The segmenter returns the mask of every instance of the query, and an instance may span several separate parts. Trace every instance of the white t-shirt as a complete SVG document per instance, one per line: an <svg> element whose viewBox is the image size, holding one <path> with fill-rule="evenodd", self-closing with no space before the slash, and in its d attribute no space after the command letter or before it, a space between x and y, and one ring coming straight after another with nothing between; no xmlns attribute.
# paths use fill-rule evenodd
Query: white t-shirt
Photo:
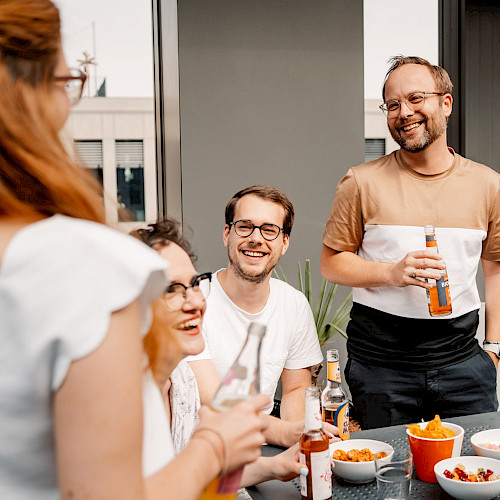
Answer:
<svg viewBox="0 0 500 500"><path fill-rule="evenodd" d="M164 289L167 283L165 271L167 264L157 253L133 238L96 223L56 215L23 228L11 239L0 264L0 498L14 500L33 498L39 500L60 499L56 475L52 407L53 396L64 380L71 363L93 352L104 340L112 313L139 299L142 315L142 331L146 332L151 321L149 305ZM168 462L174 453L168 430L168 423L159 391L150 376L144 375L145 426L144 439L144 474L153 473Z"/></svg>
<svg viewBox="0 0 500 500"><path fill-rule="evenodd" d="M261 392L273 398L283 369L302 369L322 362L323 358L319 344L312 312L304 294L281 280L270 278L270 293L267 303L261 311L252 315L234 304L221 287L217 275L220 270L213 275L210 293L207 300L207 308L203 322L203 333L206 344L205 350L199 355L187 358L188 362L204 359L212 359L220 377L223 378L240 352L246 338L248 327L251 322L260 322L268 327L261 347ZM272 409L272 402L264 411L270 413Z"/></svg>

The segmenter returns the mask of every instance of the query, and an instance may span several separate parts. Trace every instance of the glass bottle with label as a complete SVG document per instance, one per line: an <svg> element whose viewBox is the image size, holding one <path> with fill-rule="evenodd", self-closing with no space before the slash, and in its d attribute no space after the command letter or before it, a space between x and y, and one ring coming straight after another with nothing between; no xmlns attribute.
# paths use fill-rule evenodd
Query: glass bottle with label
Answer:
<svg viewBox="0 0 500 500"><path fill-rule="evenodd" d="M250 323L248 330L247 338L240 353L224 378L211 404L212 410L219 412L227 411L238 403L259 392L260 388L259 364L261 343L266 331L266 327L258 323ZM199 498L201 500L235 500L240 485L243 468L237 470L216 478L206 487Z"/></svg>
<svg viewBox="0 0 500 500"><path fill-rule="evenodd" d="M426 279L426 281L435 282L434 287L427 291L427 293L429 312L431 316L443 316L451 314L452 310L452 306L449 288L449 284L447 270L445 269L440 271L442 275L439 280L430 280ZM426 225L424 229L425 231L426 245L427 249L437 253L438 249L435 229L434 225Z"/></svg>
<svg viewBox="0 0 500 500"><path fill-rule="evenodd" d="M342 386L339 356L338 350L332 349L327 351L327 382L321 396L322 416L322 420L338 427L339 431L339 437L344 440L350 439L349 422L349 400Z"/></svg>
<svg viewBox="0 0 500 500"><path fill-rule="evenodd" d="M329 446L329 438L322 428L322 423L320 411L320 390L317 386L306 387L305 404L305 429L299 441L299 452L300 462L308 467L309 472L307 476L300 476L301 494L301 500L324 500L331 499L332 495L332 479L331 464Z"/></svg>

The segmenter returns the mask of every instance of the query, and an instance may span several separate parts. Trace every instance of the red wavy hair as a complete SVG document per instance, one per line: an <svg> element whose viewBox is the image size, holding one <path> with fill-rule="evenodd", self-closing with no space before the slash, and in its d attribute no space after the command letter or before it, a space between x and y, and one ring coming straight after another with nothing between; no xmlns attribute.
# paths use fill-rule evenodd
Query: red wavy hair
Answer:
<svg viewBox="0 0 500 500"><path fill-rule="evenodd" d="M53 111L50 106L54 72L61 50L60 19L58 10L50 0L1 0L0 5L0 217L16 217L60 214L104 223L104 211L99 187L90 174L76 164L63 146L52 117Z"/></svg>

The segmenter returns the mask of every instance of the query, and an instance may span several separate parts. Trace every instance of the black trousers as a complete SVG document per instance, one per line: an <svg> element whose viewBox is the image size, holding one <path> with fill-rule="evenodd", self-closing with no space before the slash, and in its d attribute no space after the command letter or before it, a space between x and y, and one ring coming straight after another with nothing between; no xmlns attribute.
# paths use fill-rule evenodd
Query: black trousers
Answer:
<svg viewBox="0 0 500 500"><path fill-rule="evenodd" d="M363 430L367 429L432 420L437 413L444 418L497 411L498 403L496 390L497 380L497 373L494 363L488 354L481 350L479 354L463 362L440 369L420 372L396 370L388 368L362 364L349 358L345 371L345 378L351 392L355 415Z"/></svg>

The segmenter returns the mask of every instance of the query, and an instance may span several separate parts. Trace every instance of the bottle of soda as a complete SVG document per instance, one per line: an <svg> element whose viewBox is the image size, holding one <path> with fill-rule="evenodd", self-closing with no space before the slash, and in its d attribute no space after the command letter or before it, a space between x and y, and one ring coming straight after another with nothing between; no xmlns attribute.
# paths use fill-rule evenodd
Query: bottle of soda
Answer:
<svg viewBox="0 0 500 500"><path fill-rule="evenodd" d="M429 312L431 316L443 316L451 314L452 310L451 297L450 297L447 271L446 269L441 271L442 275L440 279L435 281L435 284L427 293ZM436 234L434 225L426 225L424 229L425 230L426 244L427 249L438 252Z"/></svg>
<svg viewBox="0 0 500 500"><path fill-rule="evenodd" d="M211 404L212 411L223 412L228 410L238 403L259 392L260 386L259 364L261 343L266 331L266 327L258 323L250 323L246 340L240 353L224 378ZM214 479L205 489L199 498L201 500L231 500L235 499L240 485L243 467L235 471L228 473Z"/></svg>
<svg viewBox="0 0 500 500"><path fill-rule="evenodd" d="M331 349L327 351L327 381L326 386L321 395L322 415L322 420L338 427L339 431L339 437L344 440L350 439L349 422L349 401L347 396L342 387L339 354L337 349Z"/></svg>
<svg viewBox="0 0 500 500"><path fill-rule="evenodd" d="M329 438L322 428L322 424L320 412L320 390L317 386L306 387L305 402L305 429L299 441L300 461L308 467L309 472L306 477L301 475L300 480L302 500L324 500L331 499L332 495L332 477L329 444Z"/></svg>

